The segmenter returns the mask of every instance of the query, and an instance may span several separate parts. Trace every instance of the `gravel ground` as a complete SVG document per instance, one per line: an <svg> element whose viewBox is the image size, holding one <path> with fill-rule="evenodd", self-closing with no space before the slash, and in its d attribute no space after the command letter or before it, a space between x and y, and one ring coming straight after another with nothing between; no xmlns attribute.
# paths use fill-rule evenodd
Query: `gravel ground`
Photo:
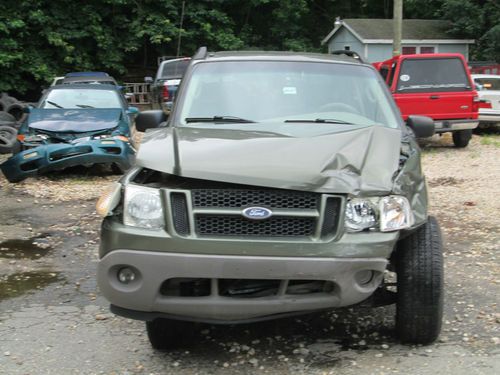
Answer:
<svg viewBox="0 0 500 375"><path fill-rule="evenodd" d="M240 374L261 373L276 374L384 374L395 373L418 374L452 373L457 374L500 374L500 311L498 305L500 282L498 257L500 218L500 200L496 199L500 184L500 136L494 134L474 137L467 149L454 149L448 136L434 138L423 143L423 164L430 189L431 213L438 218L445 236L446 301L443 331L437 343L429 346L402 346L393 336L394 307L348 309L250 325L228 327L196 325L188 332L182 349L166 353L156 352L150 348L142 323L113 316L107 309L107 303L100 295L95 282L99 225L100 221L94 212L94 203L103 187L118 177L103 171L74 170L70 173L60 173L14 185L0 178L0 374Z"/></svg>

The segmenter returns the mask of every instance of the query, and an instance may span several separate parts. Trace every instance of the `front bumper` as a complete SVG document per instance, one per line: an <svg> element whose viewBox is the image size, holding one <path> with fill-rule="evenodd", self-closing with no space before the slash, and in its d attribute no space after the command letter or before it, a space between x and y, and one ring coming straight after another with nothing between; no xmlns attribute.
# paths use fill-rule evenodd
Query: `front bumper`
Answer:
<svg viewBox="0 0 500 375"><path fill-rule="evenodd" d="M382 274L400 236L399 232L375 232L345 233L338 238L328 241L303 242L290 239L278 239L272 240L236 238L185 238L170 234L163 230L149 230L123 225L118 217L112 216L105 219L102 225L98 270L98 282L101 292L111 303L115 312L130 318L149 320L159 317L208 322L235 323L268 319L284 314L298 313L351 305L365 300L374 292L382 279ZM247 280L274 280L279 286L275 295L247 298L240 298L225 295L220 284L228 279ZM165 293L163 287L168 280L180 278L201 279L209 293L203 296L173 296ZM287 294L287 282L313 280L330 283L329 293ZM131 284L123 284L118 281L117 274L120 269L128 266L138 271L139 276ZM367 283L357 283L358 271L373 270L373 278Z"/></svg>
<svg viewBox="0 0 500 375"><path fill-rule="evenodd" d="M471 130L476 128L479 124L479 120L475 119L468 120L466 119L462 119L458 120L441 120L435 121L435 132L438 133L450 132L464 130Z"/></svg>
<svg viewBox="0 0 500 375"><path fill-rule="evenodd" d="M157 252L120 249L110 252L100 260L98 267L98 284L103 295L111 302L113 312L134 319L151 320L157 317L167 317L175 319L216 323L237 323L268 319L286 314L299 313L352 305L360 302L372 295L382 281L387 262L386 258L331 258L309 257L233 256ZM247 280L276 280L278 286L273 294L260 297L238 297L222 295L220 284L228 279ZM177 278L194 278L206 280L208 287L206 295L200 296L164 295L161 286L168 280ZM289 286L299 280L303 282L308 280L323 281L331 287L321 292L299 294L290 292ZM128 284L119 283L117 276L119 270L130 265L136 272L136 278ZM367 271L372 271L372 278L368 281L359 276Z"/></svg>
<svg viewBox="0 0 500 375"><path fill-rule="evenodd" d="M2 164L1 163L0 167L6 178L11 182L18 182L30 177L36 176L50 171L59 170L74 166L90 164L116 164L123 170L129 169L133 162L135 157L135 151L128 142L116 139L111 143L103 143L103 140L94 140L82 142L75 144L59 143L44 145L29 149L14 155Z"/></svg>

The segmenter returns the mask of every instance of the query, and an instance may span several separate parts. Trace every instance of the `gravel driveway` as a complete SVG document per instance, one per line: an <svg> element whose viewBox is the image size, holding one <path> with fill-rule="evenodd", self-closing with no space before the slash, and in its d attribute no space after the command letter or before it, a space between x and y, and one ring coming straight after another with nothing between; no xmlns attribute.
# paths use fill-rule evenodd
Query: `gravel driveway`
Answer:
<svg viewBox="0 0 500 375"><path fill-rule="evenodd" d="M166 353L152 351L144 331L144 323L111 316L96 286L95 275L100 220L94 212L95 200L104 186L117 177L105 174L55 174L48 178L32 179L13 185L0 178L0 374L248 374L252 373L289 374L496 374L500 373L500 311L498 306L500 291L500 269L498 260L500 219L500 135L475 136L467 149L454 149L449 135L425 141L423 163L430 189L431 211L441 224L445 237L446 298L443 330L438 343L424 347L400 345L393 335L394 307L348 309L256 324L228 327L222 326L194 325L183 339L184 348Z"/></svg>

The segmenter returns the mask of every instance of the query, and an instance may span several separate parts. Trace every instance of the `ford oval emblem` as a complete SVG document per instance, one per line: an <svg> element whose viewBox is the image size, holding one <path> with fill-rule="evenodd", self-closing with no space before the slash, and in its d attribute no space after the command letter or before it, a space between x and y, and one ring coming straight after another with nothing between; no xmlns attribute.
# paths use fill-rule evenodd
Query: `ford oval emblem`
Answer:
<svg viewBox="0 0 500 375"><path fill-rule="evenodd" d="M247 218L249 219L256 220L260 220L270 218L272 215L272 211L266 208L260 207L248 207L242 211L242 215Z"/></svg>

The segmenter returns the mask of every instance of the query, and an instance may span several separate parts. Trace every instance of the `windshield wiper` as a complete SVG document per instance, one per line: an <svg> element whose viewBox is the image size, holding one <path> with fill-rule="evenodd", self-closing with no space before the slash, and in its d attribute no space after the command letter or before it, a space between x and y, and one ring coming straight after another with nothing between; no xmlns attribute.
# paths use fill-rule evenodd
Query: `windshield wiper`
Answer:
<svg viewBox="0 0 500 375"><path fill-rule="evenodd" d="M46 100L46 104L47 103L58 108L62 109L65 108L56 103L48 100Z"/></svg>
<svg viewBox="0 0 500 375"><path fill-rule="evenodd" d="M191 117L185 118L186 123L201 122L225 123L255 123L255 121L254 121L233 116L215 116L211 117Z"/></svg>
<svg viewBox="0 0 500 375"><path fill-rule="evenodd" d="M74 105L81 108L96 108L94 107L89 105L79 104Z"/></svg>
<svg viewBox="0 0 500 375"><path fill-rule="evenodd" d="M286 120L283 122L290 123L324 123L341 124L356 125L353 123L336 119L328 119L318 118L316 119L294 119Z"/></svg>

